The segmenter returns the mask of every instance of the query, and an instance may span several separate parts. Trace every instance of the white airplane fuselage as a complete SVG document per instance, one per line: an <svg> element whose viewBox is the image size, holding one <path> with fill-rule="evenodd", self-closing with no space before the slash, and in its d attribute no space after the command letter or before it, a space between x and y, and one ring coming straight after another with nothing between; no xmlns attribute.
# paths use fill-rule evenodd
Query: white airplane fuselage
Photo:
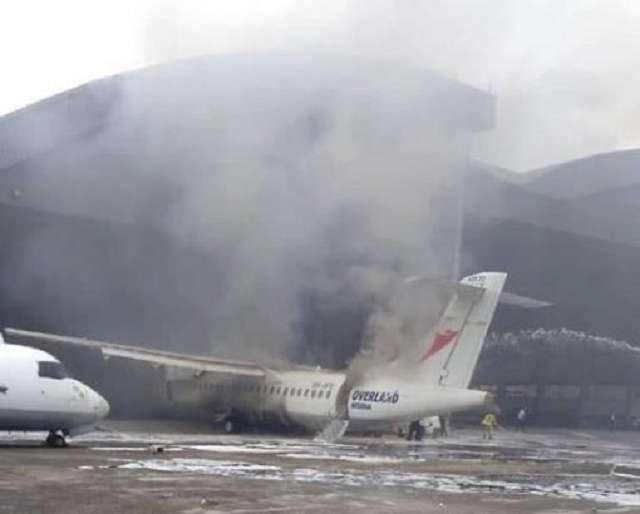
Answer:
<svg viewBox="0 0 640 514"><path fill-rule="evenodd" d="M466 277L455 287L455 292L435 328L407 354L395 361L366 367L358 377L349 377L348 372L329 372L318 370L277 371L267 369L262 377L233 376L222 373L202 371L186 376L171 381L171 373L167 375L171 401L206 406L212 409L225 409L238 419L249 421L272 421L314 429L323 427L332 420L344 420L351 429L371 429L484 406L490 403L492 396L483 391L468 389L484 339L504 286L507 274L486 272Z"/></svg>
<svg viewBox="0 0 640 514"><path fill-rule="evenodd" d="M226 380L223 376L213 373L203 373L199 378L170 381L171 400L176 403L210 408L216 412L233 412L248 423L270 422L316 430L325 426L329 420L338 418L336 398L345 380L345 372L315 371L279 372L277 379ZM459 388L428 386L419 381L390 378L366 378L348 391L347 405L350 428L358 430L388 426L446 412L450 413L482 406L491 401L487 392Z"/></svg>
<svg viewBox="0 0 640 514"><path fill-rule="evenodd" d="M51 355L41 350L23 346L4 344L0 339L0 430L23 431L44 431L59 432L65 435L76 435L90 431L96 422L108 414L109 406L105 399L92 389L83 383L68 377L61 363Z"/></svg>
<svg viewBox="0 0 640 514"><path fill-rule="evenodd" d="M13 329L8 332L15 337L89 348L100 351L103 356L130 359L164 367L168 400L178 408L196 408L214 417L223 417L226 431L234 431L246 423L270 423L301 426L313 430L325 427L322 436L327 440L337 440L346 429L374 429L438 415L486 406L491 402L491 395L483 391L468 389L488 329L499 301L522 307L539 307L547 304L508 293L503 295L506 273L484 272L466 277L456 283L427 279L429 283L450 293L450 299L439 320L425 336L409 345L394 361L363 365L357 374L346 371L329 371L300 366L275 369L254 362L230 360L147 349L75 338L27 332ZM71 414L66 404L63 411ZM412 283L423 279L417 276Z"/></svg>

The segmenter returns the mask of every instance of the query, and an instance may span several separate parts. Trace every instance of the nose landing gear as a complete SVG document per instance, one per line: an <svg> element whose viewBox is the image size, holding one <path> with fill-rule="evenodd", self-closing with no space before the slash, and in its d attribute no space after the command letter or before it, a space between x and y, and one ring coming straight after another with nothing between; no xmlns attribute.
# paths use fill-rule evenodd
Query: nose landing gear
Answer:
<svg viewBox="0 0 640 514"><path fill-rule="evenodd" d="M67 446L67 442L65 436L62 432L54 430L50 430L45 442L49 447L62 448Z"/></svg>
<svg viewBox="0 0 640 514"><path fill-rule="evenodd" d="M230 415L226 417L223 421L223 431L227 434L239 434L242 430L242 425L239 419L235 416Z"/></svg>

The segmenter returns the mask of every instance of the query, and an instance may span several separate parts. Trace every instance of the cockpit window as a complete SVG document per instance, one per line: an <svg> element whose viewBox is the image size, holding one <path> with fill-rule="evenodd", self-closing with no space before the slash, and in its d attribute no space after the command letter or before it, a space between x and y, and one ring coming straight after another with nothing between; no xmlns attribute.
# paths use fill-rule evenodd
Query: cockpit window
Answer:
<svg viewBox="0 0 640 514"><path fill-rule="evenodd" d="M40 377L54 379L63 379L69 377L69 375L64 367L61 363L53 361L39 361L38 364L38 373Z"/></svg>

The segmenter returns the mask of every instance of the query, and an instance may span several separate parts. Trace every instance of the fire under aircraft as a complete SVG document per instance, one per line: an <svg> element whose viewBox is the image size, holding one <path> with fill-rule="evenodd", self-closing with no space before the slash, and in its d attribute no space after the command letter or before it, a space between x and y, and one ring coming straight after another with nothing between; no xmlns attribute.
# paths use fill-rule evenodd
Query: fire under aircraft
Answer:
<svg viewBox="0 0 640 514"><path fill-rule="evenodd" d="M240 431L244 426L274 422L321 432L319 438L334 441L341 437L347 429L374 430L435 415L448 414L491 404L491 395L485 391L468 389L488 329L499 301L517 306L536 308L550 304L504 292L503 287L507 277L506 273L486 272L466 277L459 282L449 282L418 277L413 279L444 290L452 295L436 326L417 344L415 355L403 355L385 365L372 366L355 378L346 371L334 371L308 367L274 368L256 363L182 354L11 329L6 329L6 334L19 340L88 347L101 352L104 357L118 357L165 366L168 399L176 404L200 406L223 421L224 431L231 433Z"/></svg>

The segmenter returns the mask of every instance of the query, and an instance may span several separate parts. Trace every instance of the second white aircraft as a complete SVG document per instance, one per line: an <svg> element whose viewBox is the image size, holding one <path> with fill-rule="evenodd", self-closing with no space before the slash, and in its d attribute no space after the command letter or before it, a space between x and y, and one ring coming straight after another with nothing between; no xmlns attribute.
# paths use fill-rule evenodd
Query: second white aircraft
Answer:
<svg viewBox="0 0 640 514"><path fill-rule="evenodd" d="M0 430L13 431L48 431L46 443L51 446L66 446L66 436L82 434L93 430L96 422L108 414L109 406L106 400L86 385L70 377L61 363L53 356L38 349L17 345L6 344L0 333Z"/></svg>

